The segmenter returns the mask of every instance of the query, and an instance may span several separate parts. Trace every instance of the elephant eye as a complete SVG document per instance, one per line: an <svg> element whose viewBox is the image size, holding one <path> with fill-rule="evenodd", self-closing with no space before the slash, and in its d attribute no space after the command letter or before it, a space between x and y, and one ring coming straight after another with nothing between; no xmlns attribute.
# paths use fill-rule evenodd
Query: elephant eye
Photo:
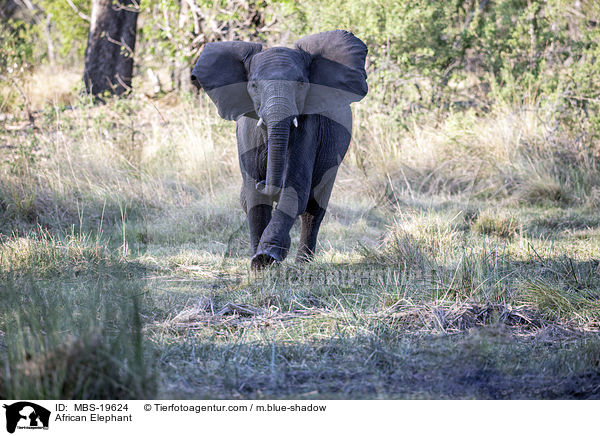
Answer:
<svg viewBox="0 0 600 436"><path fill-rule="evenodd" d="M252 81L251 86L253 89L257 89L257 86L255 82L253 82Z"/></svg>

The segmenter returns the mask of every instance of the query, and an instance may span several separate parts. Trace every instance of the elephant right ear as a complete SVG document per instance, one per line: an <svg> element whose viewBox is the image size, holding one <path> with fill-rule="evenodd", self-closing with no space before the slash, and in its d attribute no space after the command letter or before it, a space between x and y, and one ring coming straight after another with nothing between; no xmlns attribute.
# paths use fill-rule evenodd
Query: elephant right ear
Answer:
<svg viewBox="0 0 600 436"><path fill-rule="evenodd" d="M312 60L310 65L309 78L311 85L305 105L305 113L326 113L332 111L338 111L353 102L361 100L368 93L367 77L365 66L367 47L362 41L351 33L343 30L334 30L304 37L295 42L295 47L311 55Z"/></svg>
<svg viewBox="0 0 600 436"><path fill-rule="evenodd" d="M217 107L220 117L229 120L237 120L241 115L254 113L254 105L247 91L247 70L246 66L251 57L262 50L262 45L257 43L239 42L216 42L206 44L192 72L191 79L195 86L203 88Z"/></svg>

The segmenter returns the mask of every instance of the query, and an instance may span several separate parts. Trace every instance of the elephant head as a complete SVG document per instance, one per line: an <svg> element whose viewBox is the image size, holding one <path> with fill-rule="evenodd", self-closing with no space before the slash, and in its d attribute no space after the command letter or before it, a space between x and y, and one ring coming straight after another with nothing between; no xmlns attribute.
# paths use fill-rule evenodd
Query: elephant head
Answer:
<svg viewBox="0 0 600 436"><path fill-rule="evenodd" d="M336 30L308 36L296 41L294 48L277 47L266 49L260 44L243 42L218 42L206 44L192 72L192 83L204 89L217 107L221 117L230 120L236 120L242 116L252 117L258 120L257 124L267 130L267 170L266 181L260 181L256 188L270 195L276 195L282 187L282 183L290 129L298 126L298 117L302 114L333 114L353 102L362 99L367 93L365 62L367 51L365 44L348 31Z"/></svg>

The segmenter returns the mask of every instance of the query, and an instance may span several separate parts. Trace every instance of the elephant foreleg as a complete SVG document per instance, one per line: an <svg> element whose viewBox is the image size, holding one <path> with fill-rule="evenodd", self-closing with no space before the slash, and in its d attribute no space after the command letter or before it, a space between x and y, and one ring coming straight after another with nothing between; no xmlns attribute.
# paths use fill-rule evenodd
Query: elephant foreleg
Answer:
<svg viewBox="0 0 600 436"><path fill-rule="evenodd" d="M252 268L260 268L276 261L279 262L283 261L287 255L291 241L289 234L290 230L294 223L295 219L278 209L273 210L272 218L264 230L255 255L252 260Z"/></svg>

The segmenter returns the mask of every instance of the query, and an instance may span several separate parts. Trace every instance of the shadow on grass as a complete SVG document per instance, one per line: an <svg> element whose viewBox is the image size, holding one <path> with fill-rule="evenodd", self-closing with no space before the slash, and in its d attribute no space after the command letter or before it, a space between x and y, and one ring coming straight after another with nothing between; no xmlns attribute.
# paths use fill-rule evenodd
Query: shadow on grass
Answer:
<svg viewBox="0 0 600 436"><path fill-rule="evenodd" d="M524 231L531 236L538 238L544 237L554 239L566 239L573 237L569 234L564 232L585 231L593 232L598 230L600 226L600 218L596 212L591 210L587 211L554 209L556 210L546 211L537 215L526 221L524 227Z"/></svg>
<svg viewBox="0 0 600 436"><path fill-rule="evenodd" d="M340 334L330 338L305 341L253 341L224 344L216 340L189 339L175 351L179 364L174 368L164 368L170 389L164 395L176 398L296 398L344 399L375 398L415 398L432 399L455 398L501 399L600 398L598 363L599 342L596 336L572 338L561 343L515 337L500 326L491 326L457 335L411 335L388 323L380 323L370 333L351 336ZM175 355L171 354L168 360L174 362Z"/></svg>

